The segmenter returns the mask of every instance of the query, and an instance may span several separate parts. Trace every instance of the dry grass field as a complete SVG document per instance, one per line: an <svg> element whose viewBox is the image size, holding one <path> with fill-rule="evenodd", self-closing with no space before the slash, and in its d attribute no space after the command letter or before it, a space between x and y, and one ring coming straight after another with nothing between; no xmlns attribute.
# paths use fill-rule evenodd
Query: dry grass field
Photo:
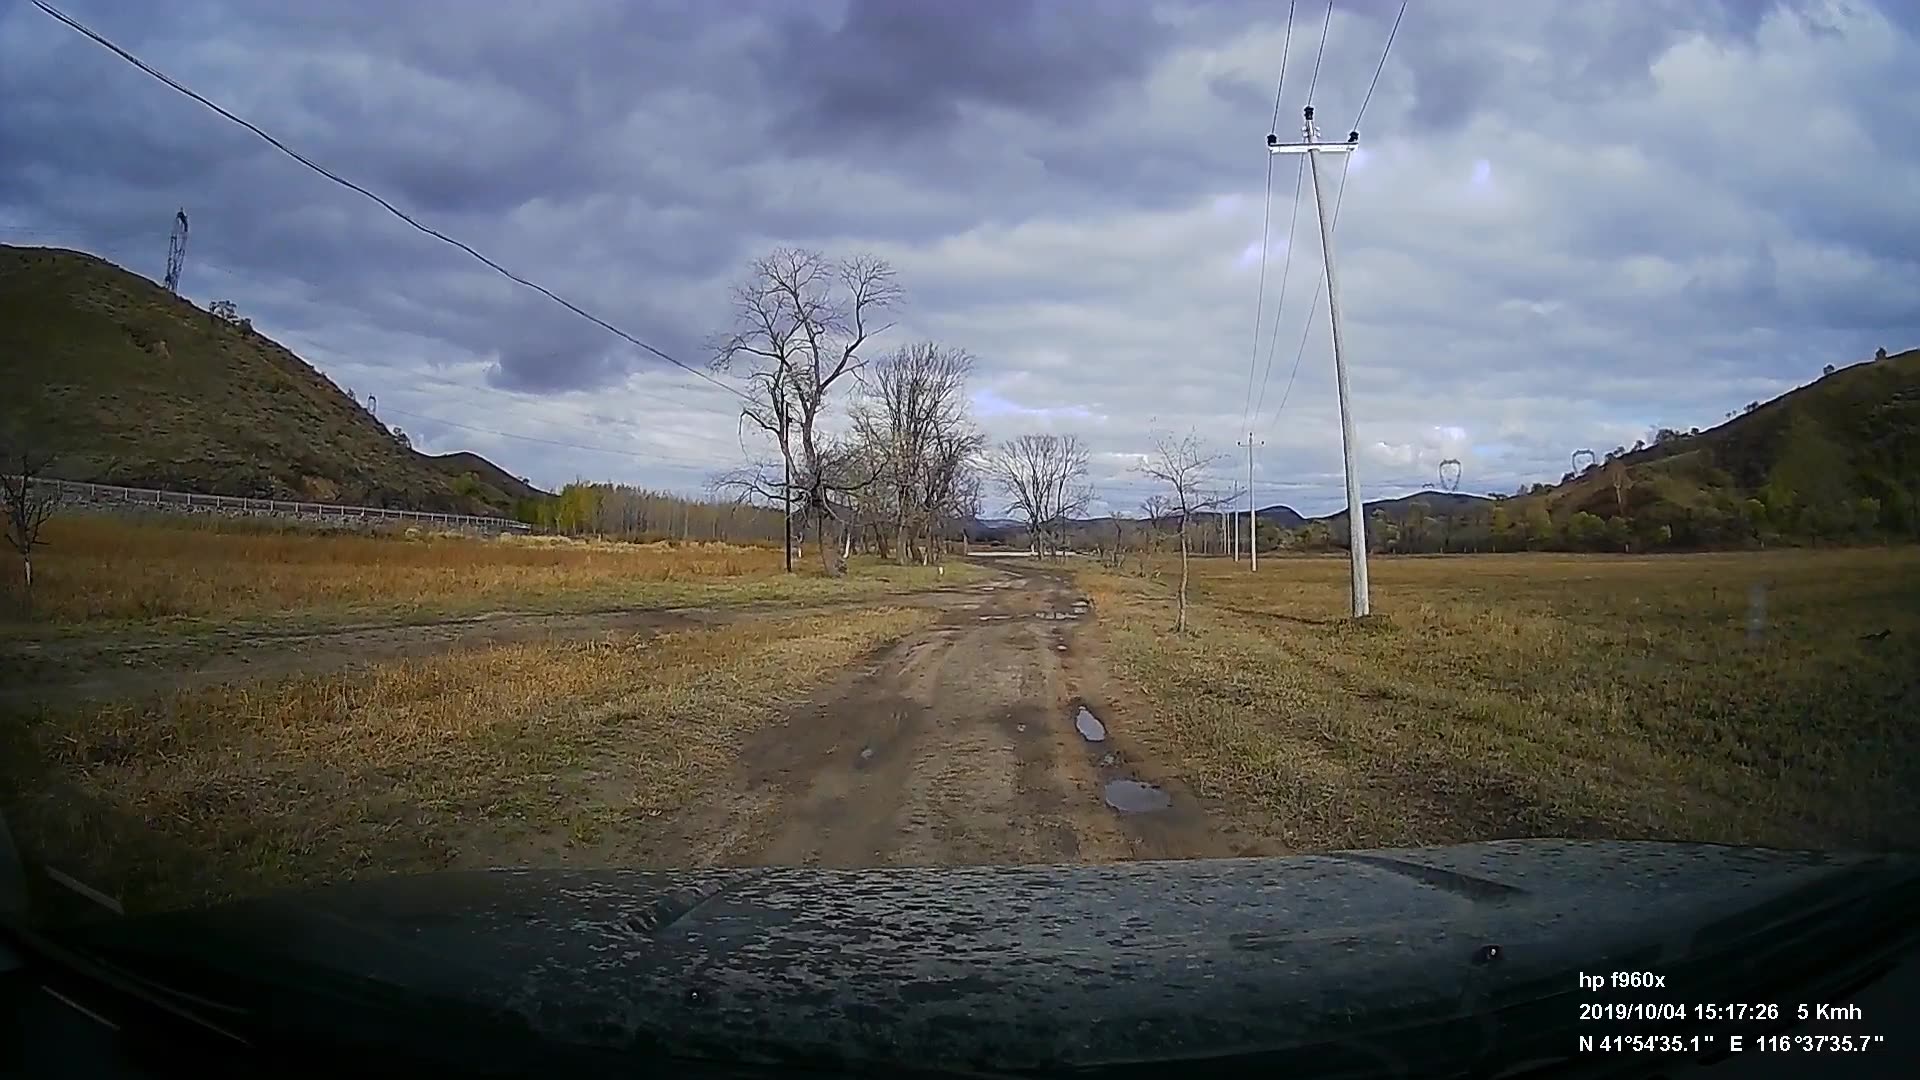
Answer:
<svg viewBox="0 0 1920 1080"><path fill-rule="evenodd" d="M837 612L833 619L776 617L653 637L499 646L375 664L346 674L210 687L115 703L53 706L0 718L0 807L26 853L118 895L131 909L163 907L359 875L566 859L569 848L602 865L647 861L646 823L716 791L742 737L835 671L932 619L928 611L874 608Z"/></svg>
<svg viewBox="0 0 1920 1080"><path fill-rule="evenodd" d="M1095 597L1111 675L1143 702L1129 734L1227 816L1294 849L1433 843L1523 835L1646 837L1783 845L1920 846L1920 549L1900 548L1643 557L1532 555L1376 558L1372 564L1373 619L1349 621L1345 557L1264 560L1257 576L1224 559L1195 560L1191 634L1172 636L1174 563L1155 566L1156 578L1087 570L1081 584Z"/></svg>
<svg viewBox="0 0 1920 1080"><path fill-rule="evenodd" d="M36 555L32 618L22 621L17 603L4 605L0 624L14 635L57 629L97 630L130 624L198 624L384 616L433 616L483 610L562 610L598 607L828 600L912 590L968 578L972 569L954 562L942 579L931 569L858 560L848 580L825 579L815 559L796 560L797 575L785 575L778 548L707 544L626 544L515 537L487 539L450 535L379 536L237 526L214 528L190 521L140 520L74 515L48 523L45 548ZM9 563L9 581L17 580L17 563Z"/></svg>

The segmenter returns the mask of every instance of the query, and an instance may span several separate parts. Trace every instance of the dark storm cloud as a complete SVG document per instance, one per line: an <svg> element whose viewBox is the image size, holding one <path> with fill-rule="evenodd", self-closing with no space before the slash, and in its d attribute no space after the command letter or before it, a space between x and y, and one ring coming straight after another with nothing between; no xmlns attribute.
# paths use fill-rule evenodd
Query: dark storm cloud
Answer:
<svg viewBox="0 0 1920 1080"><path fill-rule="evenodd" d="M991 106L1069 122L1096 103L1108 89L1135 81L1173 37L1145 5L1112 5L1090 19L1086 10L1042 0L979 0L965 5L929 0L848 0L838 20L821 20L815 12L788 18L761 68L767 83L799 99L780 125L789 145L801 147L848 139L936 139L958 124L969 106Z"/></svg>

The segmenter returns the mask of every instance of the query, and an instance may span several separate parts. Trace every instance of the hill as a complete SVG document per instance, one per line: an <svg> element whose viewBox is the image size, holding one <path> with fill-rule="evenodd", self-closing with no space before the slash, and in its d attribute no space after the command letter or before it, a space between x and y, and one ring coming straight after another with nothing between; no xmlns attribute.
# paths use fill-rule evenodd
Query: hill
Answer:
<svg viewBox="0 0 1920 1080"><path fill-rule="evenodd" d="M1395 523L1403 522L1414 516L1415 511L1426 517L1470 516L1484 512L1493 502L1491 498L1466 493L1424 490L1394 498L1363 502L1363 509L1370 521L1381 515ZM1345 509L1313 519L1345 530L1347 514Z"/></svg>
<svg viewBox="0 0 1920 1080"><path fill-rule="evenodd" d="M452 477L472 476L479 482L497 489L513 500L552 498L555 494L536 488L525 479L513 475L484 457L468 451L458 451L439 455L422 455L425 461Z"/></svg>
<svg viewBox="0 0 1920 1080"><path fill-rule="evenodd" d="M1601 525L1645 548L1665 546L1714 547L1798 541L1825 542L1878 538L1920 537L1920 348L1835 370L1710 429L1693 432L1662 431L1651 445L1617 449L1559 484L1503 501L1491 528L1530 537L1549 525L1573 546L1608 546L1595 540Z"/></svg>
<svg viewBox="0 0 1920 1080"><path fill-rule="evenodd" d="M1292 529L1302 527L1307 519L1291 507L1283 504L1276 504L1258 510L1256 515L1260 521L1282 529Z"/></svg>
<svg viewBox="0 0 1920 1080"><path fill-rule="evenodd" d="M509 514L527 486L476 454L429 456L411 450L355 400L290 351L241 323L218 318L147 279L93 256L68 250L0 246L0 395L10 423L29 422L59 454L50 474L69 479L229 494L468 513Z"/></svg>

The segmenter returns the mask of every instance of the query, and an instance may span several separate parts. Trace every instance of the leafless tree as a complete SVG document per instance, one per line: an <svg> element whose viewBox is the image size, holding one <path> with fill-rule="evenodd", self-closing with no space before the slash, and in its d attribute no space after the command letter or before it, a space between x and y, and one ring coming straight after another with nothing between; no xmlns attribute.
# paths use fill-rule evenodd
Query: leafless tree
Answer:
<svg viewBox="0 0 1920 1080"><path fill-rule="evenodd" d="M1167 497L1153 492L1143 499L1141 505L1143 535L1140 565L1142 575L1157 578L1158 572L1152 568L1151 556L1158 553L1163 523L1171 514Z"/></svg>
<svg viewBox="0 0 1920 1080"><path fill-rule="evenodd" d="M781 248L757 260L733 291L734 327L716 342L712 364L717 370L743 370L751 389L741 419L772 437L780 452L782 499L813 522L826 571L835 576L845 571L839 555L842 545L829 536L829 521L851 529L839 514L847 489L835 486L849 478L845 445L820 429L834 384L864 367L863 347L888 326L878 321L902 299L893 268L882 259L861 255L836 262L807 249Z"/></svg>
<svg viewBox="0 0 1920 1080"><path fill-rule="evenodd" d="M1235 499L1239 492L1218 485L1212 473L1221 460L1221 455L1206 451L1197 436L1191 432L1183 437L1159 436L1154 450L1140 467L1142 473L1164 486L1168 511L1176 520L1181 552L1181 571L1178 589L1176 632L1185 632L1189 571L1189 522L1196 514L1215 513Z"/></svg>
<svg viewBox="0 0 1920 1080"><path fill-rule="evenodd" d="M43 439L23 424L10 424L0 441L0 499L4 504L7 542L21 558L24 581L23 604L30 605L33 581L32 556L35 548L44 544L41 534L44 526L58 506L60 496L53 485L40 482L55 458Z"/></svg>
<svg viewBox="0 0 1920 1080"><path fill-rule="evenodd" d="M920 494L926 530L928 560L933 560L943 532L979 513L978 457L985 444L985 437L968 422L963 421L935 438Z"/></svg>
<svg viewBox="0 0 1920 1080"><path fill-rule="evenodd" d="M1065 550L1065 523L1074 515L1083 512L1093 497L1088 479L1089 453L1076 435L1022 435L999 444L987 457L985 467L988 476L1010 500L1015 511L1026 520L1030 536L1041 554Z"/></svg>
<svg viewBox="0 0 1920 1080"><path fill-rule="evenodd" d="M927 341L901 347L873 362L863 377L864 397L854 410L855 431L888 491L883 501L891 514L898 561L904 565L912 559L912 537L919 536L928 541L922 560L930 560L933 535L958 472L978 449L980 441L967 420L965 385L973 360L966 352Z"/></svg>

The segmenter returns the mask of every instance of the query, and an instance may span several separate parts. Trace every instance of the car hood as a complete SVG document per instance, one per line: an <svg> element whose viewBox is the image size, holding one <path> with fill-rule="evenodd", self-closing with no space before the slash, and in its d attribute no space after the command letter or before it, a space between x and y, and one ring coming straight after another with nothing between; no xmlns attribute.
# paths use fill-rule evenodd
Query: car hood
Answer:
<svg viewBox="0 0 1920 1080"><path fill-rule="evenodd" d="M1581 1000L1599 1000L1575 975L1647 970L1666 973L1666 989L1612 992L1617 999L1748 1000L1800 972L1839 977L1841 953L1861 953L1914 902L1918 872L1911 856L1784 851L1691 844L1522 840L1283 857L1100 865L857 869L491 870L381 879L89 927L71 942L97 957L218 1006L243 1030L262 1023L282 1032L361 1013L391 1017L418 1003L487 1019L495 1035L623 1053L792 1064L939 1063L979 1070L1087 1069L1179 1060L1277 1063L1311 1051L1317 1070L1342 1060L1422 1072L1520 1055L1547 1030L1564 1032Z"/></svg>

